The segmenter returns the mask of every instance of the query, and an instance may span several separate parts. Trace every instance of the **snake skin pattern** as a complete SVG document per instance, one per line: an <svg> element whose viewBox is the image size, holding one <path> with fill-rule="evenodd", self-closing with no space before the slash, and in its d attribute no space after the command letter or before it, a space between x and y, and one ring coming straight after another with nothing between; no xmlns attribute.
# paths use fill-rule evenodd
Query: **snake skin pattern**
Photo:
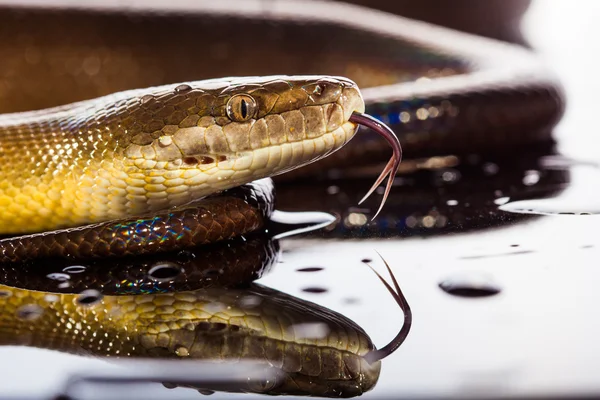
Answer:
<svg viewBox="0 0 600 400"><path fill-rule="evenodd" d="M255 231L263 226L265 221L271 214L274 202L274 188L270 179L253 182L215 197L206 199L198 204L155 213L147 217L138 217L62 230L57 232L45 232L0 240L0 263L13 263L49 257L75 259L84 259L149 254L149 253L174 251L224 240Z"/></svg>
<svg viewBox="0 0 600 400"><path fill-rule="evenodd" d="M249 381L237 390L271 394L318 395L332 397L347 397L359 395L373 387L379 378L381 362L368 363L364 356L375 347L362 328L341 315L312 303L255 284L246 289L237 290L217 288L186 292L129 296L104 296L86 293L76 295L47 293L0 286L0 345L24 345L79 354L83 353L106 357L171 358L233 363L243 360L257 361L257 368L264 368L266 377L273 376L277 378L260 382ZM305 328L311 326L316 330L312 332Z"/></svg>
<svg viewBox="0 0 600 400"><path fill-rule="evenodd" d="M5 8L0 15L0 29L8 39L0 44L0 56L9 62L0 77L0 109L6 112L53 106L104 95L110 96L56 109L1 116L0 153L4 159L0 166L0 231L7 234L43 231L159 211L256 178L282 173L332 153L351 139L356 127L346 121L352 110L365 110L395 129L409 157L488 151L505 152L514 147L547 140L564 107L562 89L554 77L529 50L351 6L302 2L272 2L268 13L259 1L245 1L243 7L205 1L169 4L169 8L132 0L125 13L113 2L92 1L80 6ZM326 159L340 167L381 160L387 148L374 135L363 135ZM328 74L353 78L362 89L363 103L352 81L329 78L298 82L293 79L249 78L171 85L110 95L121 90L224 76L279 74L283 71L290 74ZM240 94L256 97L259 110L250 122L231 122L228 100ZM89 254L90 246L77 251L63 240L46 246L53 255L70 246L67 254ZM242 36L261 37L260 46L238 44ZM326 168L327 164L313 163L300 170L303 175ZM114 246L116 254L128 254L130 247L122 243ZM325 133L336 132L321 144L311 138ZM91 247L101 255L109 254L102 242ZM197 37L202 37L201 51L192 51ZM194 139L207 134L202 144Z"/></svg>
<svg viewBox="0 0 600 400"><path fill-rule="evenodd" d="M0 153L4 163L0 164L0 205L5 206L0 218L0 231L8 234L30 230L40 231L106 220L111 222L8 239L0 241L0 262L11 262L49 256L79 258L120 256L172 250L224 239L258 229L267 215L262 215L241 199L210 199L195 207L183 206L190 202L222 190L301 166L335 151L351 138L357 126L348 120L352 112L365 110L357 87L348 80L329 77L267 77L207 81L127 92L51 110L7 115L0 119Z"/></svg>
<svg viewBox="0 0 600 400"><path fill-rule="evenodd" d="M294 168L324 156L342 146L355 132L355 125L347 121L352 112L365 110L360 94L352 82L340 79L315 77L266 77L207 81L125 92L60 108L22 114L9 114L0 118L0 182L0 205L3 209L0 219L0 232L7 233L53 229L149 213L185 204L213 193ZM246 121L233 120L229 113L230 101L240 94L254 98L256 110Z"/></svg>
<svg viewBox="0 0 600 400"><path fill-rule="evenodd" d="M66 259L54 259L50 262L44 258L22 263L0 263L0 281L5 285L35 291L70 294L78 294L87 290L96 290L105 295L131 295L188 291L217 287L243 287L263 276L279 261L279 243L265 234L255 233L211 244L198 246L175 252L167 252L130 257L97 259L76 262Z"/></svg>

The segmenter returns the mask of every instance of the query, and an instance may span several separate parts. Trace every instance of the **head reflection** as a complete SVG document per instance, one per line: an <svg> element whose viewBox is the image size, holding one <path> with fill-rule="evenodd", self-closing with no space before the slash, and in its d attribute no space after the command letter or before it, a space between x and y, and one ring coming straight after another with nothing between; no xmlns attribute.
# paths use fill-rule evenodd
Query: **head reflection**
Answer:
<svg viewBox="0 0 600 400"><path fill-rule="evenodd" d="M378 381L382 359L396 350L410 330L410 310L392 274L393 287L380 278L405 313L405 323L397 338L390 344L377 350L366 332L350 319L329 309L258 284L243 284L224 281L241 273L238 268L247 269L243 276L258 277L278 261L278 243L264 235L255 235L199 250L191 249L187 254L162 254L159 259L141 258L134 260L106 260L80 268L67 279L59 281L47 278L49 271L37 269L30 264L20 269L15 265L3 272L5 277L12 277L11 285L1 286L0 306L4 309L0 321L0 344L5 345L20 345L64 351L81 355L109 357L116 362L134 361L132 375L117 378L79 377L78 381L111 382L161 381L168 387L194 388L204 393L218 391L341 397L357 396L372 389ZM227 381L207 379L201 374L190 376L190 371L205 370L207 365L231 366L233 373L240 364L250 364L252 373ZM160 368L150 368L154 360L172 361L176 364L161 364ZM217 268L225 272L213 276L206 273ZM65 266L56 264L62 272ZM156 371L166 371L163 377Z"/></svg>

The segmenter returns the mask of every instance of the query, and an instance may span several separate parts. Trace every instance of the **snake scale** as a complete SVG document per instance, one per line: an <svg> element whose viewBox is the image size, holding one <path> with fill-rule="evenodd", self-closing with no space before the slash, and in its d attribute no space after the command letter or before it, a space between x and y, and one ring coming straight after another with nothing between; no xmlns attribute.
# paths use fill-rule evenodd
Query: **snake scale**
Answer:
<svg viewBox="0 0 600 400"><path fill-rule="evenodd" d="M16 262L45 256L92 257L146 253L218 241L259 229L273 208L273 193L266 181L255 183L243 195L227 192L221 197L212 194L303 166L297 173L308 175L328 169L382 161L390 150L378 136L364 132L352 139L362 121L353 116L364 111L393 128L408 157L493 151L508 152L514 147L551 140L550 131L563 113L564 99L560 84L529 50L358 7L329 2L248 0L243 2L172 1L167 5L133 0L123 10L118 2L91 0L83 6L64 1L51 6L27 1L0 7L0 58L5 61L0 71L0 127L0 233L10 237L0 240L0 262ZM6 344L14 343L14 330L33 332L20 343L57 348L40 342L50 338L61 350L84 352L70 334L80 338L87 322L97 333L102 326L110 336L129 323L131 309L156 317L156 306L182 320L140 330L154 337L121 341L123 347L148 340L148 348L159 347L171 355L188 351L203 328L226 331L234 327L220 320L215 329L201 312L191 317L183 314L203 307L202 293L187 292L170 296L105 298L102 309L128 307L125 319L100 321L93 311L70 310L75 297L45 298L39 293L4 287L2 327ZM335 348L315 341L310 349L320 354L318 365L306 366L306 391L323 395L355 395L371 388L378 374L379 363L366 365L363 356L374 347L357 329L360 346L347 353L360 367L338 362L352 389L318 389L324 365L341 357ZM46 313L33 325L22 308L27 302L66 309ZM38 338L30 327L52 322L68 329ZM377 183L389 175L388 191L399 159L396 151ZM72 321L50 320L65 310L83 327L74 331ZM297 393L285 384L280 393ZM263 341L277 340L269 332ZM248 348L265 350L264 343ZM198 358L209 357L198 349ZM172 340L182 338L189 346ZM340 338L342 348L350 342Z"/></svg>

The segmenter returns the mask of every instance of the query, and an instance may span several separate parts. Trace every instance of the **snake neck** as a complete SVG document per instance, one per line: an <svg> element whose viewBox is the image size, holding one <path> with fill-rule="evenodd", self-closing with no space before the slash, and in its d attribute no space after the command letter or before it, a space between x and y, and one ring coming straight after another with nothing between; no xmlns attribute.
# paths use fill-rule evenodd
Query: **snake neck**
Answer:
<svg viewBox="0 0 600 400"><path fill-rule="evenodd" d="M85 122L93 114L91 102L82 102L68 109L64 107L41 111L6 115L0 116L0 152L2 160L0 164L0 200L0 232L5 234L40 231L89 221L104 209L109 208L111 204L96 205L87 199L107 199L108 183L118 175L115 163L107 160L113 160L115 131L111 125L102 128Z"/></svg>

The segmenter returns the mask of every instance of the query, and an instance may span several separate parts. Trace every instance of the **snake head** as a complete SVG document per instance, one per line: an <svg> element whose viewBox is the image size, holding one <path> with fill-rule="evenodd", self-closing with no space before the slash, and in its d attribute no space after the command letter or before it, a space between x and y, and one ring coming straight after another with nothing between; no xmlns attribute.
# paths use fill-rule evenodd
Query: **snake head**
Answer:
<svg viewBox="0 0 600 400"><path fill-rule="evenodd" d="M254 180L279 174L302 166L331 154L351 139L357 130L357 124L349 121L353 112L364 112L364 102L356 84L345 78L317 76L272 76L217 79L152 89L136 94L140 100L137 108L130 110L120 126L129 126L121 142L125 144L122 151L124 168L144 176L145 187L153 179L164 187L185 187L170 205L176 205ZM140 192L140 200L147 201L148 195Z"/></svg>

